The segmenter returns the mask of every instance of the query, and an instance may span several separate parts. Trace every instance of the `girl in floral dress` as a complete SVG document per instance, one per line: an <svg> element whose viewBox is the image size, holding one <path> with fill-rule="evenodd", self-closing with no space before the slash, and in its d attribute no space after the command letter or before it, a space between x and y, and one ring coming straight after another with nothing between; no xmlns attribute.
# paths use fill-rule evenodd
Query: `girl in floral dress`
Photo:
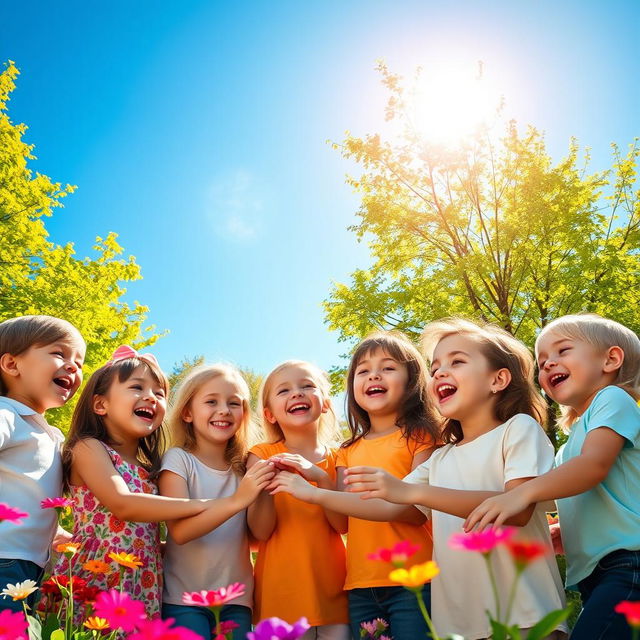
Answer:
<svg viewBox="0 0 640 640"><path fill-rule="evenodd" d="M63 449L63 458L65 482L75 502L73 536L54 568L53 576L68 576L70 561L73 575L99 590L120 586L134 598L144 602L148 617L159 617L162 588L162 570L160 553L159 522L196 515L210 506L211 500L159 497L154 479L159 469L165 440L162 425L166 410L168 381L151 354L139 354L129 346L117 348L111 360L93 374L82 392L73 416L68 438Z"/></svg>

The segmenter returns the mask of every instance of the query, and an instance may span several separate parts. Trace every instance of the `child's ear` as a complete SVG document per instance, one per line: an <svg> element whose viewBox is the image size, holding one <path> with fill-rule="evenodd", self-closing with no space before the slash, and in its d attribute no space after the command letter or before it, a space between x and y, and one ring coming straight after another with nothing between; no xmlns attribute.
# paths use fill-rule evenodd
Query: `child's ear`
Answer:
<svg viewBox="0 0 640 640"><path fill-rule="evenodd" d="M107 414L107 401L105 397L97 394L93 396L92 407L95 414L103 416Z"/></svg>
<svg viewBox="0 0 640 640"><path fill-rule="evenodd" d="M264 407L263 412L265 418L269 423L274 424L275 424L277 420L273 414L268 407Z"/></svg>
<svg viewBox="0 0 640 640"><path fill-rule="evenodd" d="M607 350L605 362L603 366L603 371L606 373L611 373L616 371L621 368L624 360L624 353L623 349L618 346L612 346Z"/></svg>
<svg viewBox="0 0 640 640"><path fill-rule="evenodd" d="M511 372L506 368L502 368L495 372L493 376L491 387L492 393L496 393L502 391L508 387L511 382L512 378Z"/></svg>
<svg viewBox="0 0 640 640"><path fill-rule="evenodd" d="M329 399L325 399L324 401L323 399L322 409L322 413L326 413L329 411L330 405L330 401Z"/></svg>
<svg viewBox="0 0 640 640"><path fill-rule="evenodd" d="M193 416L191 411L189 407L185 407L182 411L181 413L181 417L183 421L189 423L193 422Z"/></svg>
<svg viewBox="0 0 640 640"><path fill-rule="evenodd" d="M19 373L17 360L15 356L9 353L4 353L0 358L0 371L12 377L18 377Z"/></svg>

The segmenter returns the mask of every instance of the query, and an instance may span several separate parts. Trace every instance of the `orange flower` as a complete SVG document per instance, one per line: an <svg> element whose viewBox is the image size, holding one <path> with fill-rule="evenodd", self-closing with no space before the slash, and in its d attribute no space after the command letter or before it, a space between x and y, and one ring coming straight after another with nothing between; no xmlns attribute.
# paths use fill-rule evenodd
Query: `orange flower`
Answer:
<svg viewBox="0 0 640 640"><path fill-rule="evenodd" d="M71 557L76 554L79 550L81 545L78 543L67 542L69 543L64 543L58 544L55 548L57 552L63 553L69 557Z"/></svg>
<svg viewBox="0 0 640 640"><path fill-rule="evenodd" d="M102 561L98 560L89 560L82 565L83 569L95 574L99 574L100 573L105 574L110 573L112 569L110 565Z"/></svg>
<svg viewBox="0 0 640 640"><path fill-rule="evenodd" d="M84 622L84 626L91 630L105 630L110 628L108 623L106 619L96 616L91 616Z"/></svg>
<svg viewBox="0 0 640 640"><path fill-rule="evenodd" d="M429 581L439 573L439 568L435 562L428 561L422 564L414 565L408 569L402 568L395 569L389 573L389 577L393 582L397 582L406 588L413 589L420 587L424 584Z"/></svg>
<svg viewBox="0 0 640 640"><path fill-rule="evenodd" d="M139 567L143 566L142 561L136 556L132 554L122 552L118 553L109 552L108 557L113 560L118 564L132 569L136 569Z"/></svg>

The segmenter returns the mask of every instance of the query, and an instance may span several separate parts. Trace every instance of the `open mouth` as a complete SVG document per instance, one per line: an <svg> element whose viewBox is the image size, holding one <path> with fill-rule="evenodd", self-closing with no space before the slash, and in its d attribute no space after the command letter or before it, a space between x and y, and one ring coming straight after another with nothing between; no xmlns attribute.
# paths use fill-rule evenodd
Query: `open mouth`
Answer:
<svg viewBox="0 0 640 640"><path fill-rule="evenodd" d="M53 380L54 383L59 386L63 389L68 390L70 390L72 386L72 382L70 378L64 377L58 377Z"/></svg>
<svg viewBox="0 0 640 640"><path fill-rule="evenodd" d="M380 386L372 386L365 391L366 395L370 397L377 397L382 395L386 393L387 391L388 390Z"/></svg>
<svg viewBox="0 0 640 640"><path fill-rule="evenodd" d="M457 389L456 387L450 384L443 384L438 386L436 390L439 400L443 401L449 398L456 393Z"/></svg>
<svg viewBox="0 0 640 640"><path fill-rule="evenodd" d="M134 410L135 415L145 420L152 421L155 415L155 411L148 407L140 407Z"/></svg>
<svg viewBox="0 0 640 640"><path fill-rule="evenodd" d="M310 405L309 405L305 403L298 403L289 408L287 412L291 414L297 415L298 414L304 413L310 409Z"/></svg>
<svg viewBox="0 0 640 640"><path fill-rule="evenodd" d="M549 379L549 383L551 387L555 387L557 386L566 380L569 376L569 374L563 373L559 373L552 375Z"/></svg>
<svg viewBox="0 0 640 640"><path fill-rule="evenodd" d="M231 427L233 423L228 421L211 421L210 424L215 427L219 428L224 429Z"/></svg>

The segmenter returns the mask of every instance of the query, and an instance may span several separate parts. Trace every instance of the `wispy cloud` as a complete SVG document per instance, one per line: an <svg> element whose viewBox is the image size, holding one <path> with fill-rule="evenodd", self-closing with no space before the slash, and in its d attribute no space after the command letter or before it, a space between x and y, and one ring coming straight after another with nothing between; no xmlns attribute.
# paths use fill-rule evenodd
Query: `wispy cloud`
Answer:
<svg viewBox="0 0 640 640"><path fill-rule="evenodd" d="M216 234L222 237L236 241L245 242L255 239L260 233L264 208L264 194L262 194L255 177L248 171L240 169L218 177L212 185L209 191L207 207L207 214Z"/></svg>

